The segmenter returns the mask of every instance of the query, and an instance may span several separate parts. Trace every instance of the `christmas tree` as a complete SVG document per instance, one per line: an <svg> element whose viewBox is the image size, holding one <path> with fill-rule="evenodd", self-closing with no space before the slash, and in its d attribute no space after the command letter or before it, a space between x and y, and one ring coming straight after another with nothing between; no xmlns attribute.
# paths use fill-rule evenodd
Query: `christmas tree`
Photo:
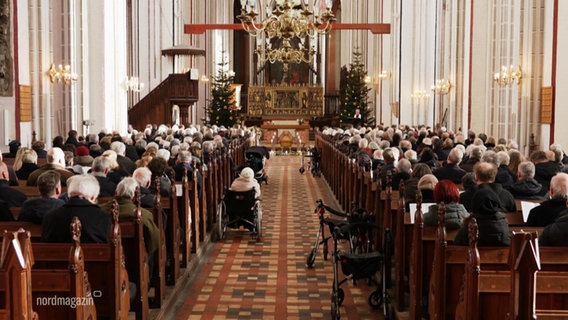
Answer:
<svg viewBox="0 0 568 320"><path fill-rule="evenodd" d="M365 81L367 75L367 71L361 60L362 55L357 49L353 54L353 60L350 64L348 69L347 66L343 66L341 70L340 91L341 112L340 119L341 124L354 124L354 117L356 109L359 109L363 120L359 124L361 125L374 126L375 120L372 114L372 110L368 108L368 94L371 89L367 85Z"/></svg>
<svg viewBox="0 0 568 320"><path fill-rule="evenodd" d="M212 77L211 88L211 99L209 104L206 108L206 117L203 121L205 125L215 125L220 126L222 125L228 128L234 125L238 119L238 112L240 108L236 105L233 96L235 91L231 86L234 81L234 72L229 71L227 67L228 63L224 61L218 64L219 66L217 76Z"/></svg>

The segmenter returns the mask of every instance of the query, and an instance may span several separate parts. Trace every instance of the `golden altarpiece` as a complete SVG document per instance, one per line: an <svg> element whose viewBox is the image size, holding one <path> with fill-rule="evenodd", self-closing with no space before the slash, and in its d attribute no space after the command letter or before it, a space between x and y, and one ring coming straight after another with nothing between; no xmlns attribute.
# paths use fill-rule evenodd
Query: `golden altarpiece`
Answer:
<svg viewBox="0 0 568 320"><path fill-rule="evenodd" d="M319 86L301 85L289 85L285 83L278 85L256 86L248 87L248 116L262 118L263 142L280 142L284 136L288 136L294 144L302 144L302 141L308 143L310 126L309 119L323 115L324 101L323 87Z"/></svg>

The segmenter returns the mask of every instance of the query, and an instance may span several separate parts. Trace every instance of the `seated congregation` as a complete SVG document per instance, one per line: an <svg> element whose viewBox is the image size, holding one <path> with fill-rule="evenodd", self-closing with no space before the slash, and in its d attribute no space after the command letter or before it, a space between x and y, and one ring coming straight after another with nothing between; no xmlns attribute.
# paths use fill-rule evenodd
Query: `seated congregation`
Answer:
<svg viewBox="0 0 568 320"><path fill-rule="evenodd" d="M536 291L536 314L561 318L567 316L562 305L568 295L563 279L568 273L568 257L564 255L568 230L568 170L566 166L568 158L560 145L554 144L546 151L534 150L526 159L515 142L470 132L466 135L439 128L435 130L425 127L394 126L371 128L325 128L316 134L316 145L322 155L322 172L343 208L347 210L355 202L375 213L378 225L393 234L379 233L375 243L380 247L392 240L392 273L387 273L391 301L397 314L407 312L411 319L443 319L464 311L458 307L457 298L476 296L494 313L483 313L483 319L503 319L511 299L511 280L503 287L502 277L511 277L514 266L508 264L509 251L519 253L512 235L524 232L534 232L531 257L540 258L541 271L537 272L532 293ZM500 292L507 293L497 304L487 304L493 296L483 293L460 292L460 285L472 277L465 273L468 254L473 241L479 250L482 274L475 280L481 291L493 286ZM501 270L510 270L508 274L495 278L489 277L495 252L499 252ZM457 270L455 274L440 276L437 272L449 268L440 266L444 259L453 259L451 263ZM475 236L470 232L469 221L475 221ZM532 208L521 212L525 203L530 203ZM446 250L457 247L459 254Z"/></svg>
<svg viewBox="0 0 568 320"><path fill-rule="evenodd" d="M40 282L32 281L30 305L22 308L30 308L42 319L88 318L107 319L127 319L130 311L138 319L148 319L152 308L162 308L174 302L166 299L166 286L171 291L187 277L182 277L182 269L197 263L193 258L199 258L207 233L214 229L216 207L224 190L230 187L235 168L245 164L245 150L250 134L248 130L193 126L185 127L150 126L141 132L132 131L128 136L102 133L81 137L72 129L66 142L60 135L54 139L51 148L44 150L44 143L36 140L30 149L15 143L10 144L10 152L0 156L0 227L10 232L4 235L5 241L15 237L22 238L21 244L29 247L15 249L33 251L33 257L26 266L32 279L39 278L44 268L69 268L69 248L73 245L81 250L80 258L84 272L79 275L85 289L72 291L54 285L52 295L58 295L59 290L66 290L69 297L83 298L90 302L91 308L83 308L74 315L62 316L62 308L37 304L50 292L40 284L58 281L54 274ZM29 231L29 243L24 243L25 234L15 234L19 229ZM7 301L0 301L0 312L11 307ZM49 254L50 248L62 248L62 253ZM8 312L20 313L21 309ZM10 246L4 245L4 253Z"/></svg>
<svg viewBox="0 0 568 320"><path fill-rule="evenodd" d="M245 150L256 129L152 125L139 132L133 131L127 136L102 133L81 137L71 130L67 139L56 137L47 151L42 141L37 141L29 148L14 144L0 160L0 223L5 230L16 231L21 227L31 231L30 241L36 264L29 267L33 279L34 269L50 265L38 263L43 252L33 247L66 244L67 255L71 245L81 246L91 291L112 292L104 299L93 297L97 318L120 319L131 309L139 320L147 318L150 308L167 306L165 288L183 281L180 268L188 268L199 255L202 244L214 229L217 207L226 189L239 190L253 186L260 197L260 186L255 182L253 170L234 171L245 166ZM454 279L458 284L464 279L465 253L474 243L481 253L481 270L485 270L483 247L507 250L520 242L510 240L521 230L537 232L543 274L536 276L537 309L558 311L553 299L565 299L566 291L544 292L542 281L551 281L544 271L561 277L568 267L563 254L557 254L559 262L552 267L553 247L565 248L568 223L568 171L565 166L568 160L560 145L551 145L547 151L535 151L525 158L514 141L508 141L472 132L464 133L424 127L379 127L373 128L324 128L316 131L315 147L320 157L320 171L346 212L354 202L375 215L377 224L393 233L392 278L391 295L396 311L407 311L417 318L427 314L432 318L439 318L443 303L444 313L455 314L457 302L439 295L439 289L430 285L430 279ZM457 274L444 278L434 272L433 266L444 263L436 243L442 241L461 248ZM521 202L539 202L528 214L521 214ZM74 217L79 217L82 232L69 233ZM373 240L379 248L388 240L381 231ZM33 310L49 320L49 308L34 306ZM469 225L474 219L478 236L472 236ZM497 263L502 270L511 268L505 261ZM89 295L84 291L67 294Z"/></svg>

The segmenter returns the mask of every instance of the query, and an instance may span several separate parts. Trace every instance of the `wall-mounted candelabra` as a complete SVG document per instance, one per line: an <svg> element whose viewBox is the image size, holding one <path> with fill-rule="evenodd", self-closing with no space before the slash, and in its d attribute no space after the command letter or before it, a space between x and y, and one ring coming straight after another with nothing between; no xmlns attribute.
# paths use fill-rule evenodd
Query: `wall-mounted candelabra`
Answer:
<svg viewBox="0 0 568 320"><path fill-rule="evenodd" d="M78 80L78 75L72 71L70 65L65 65L59 64L57 67L55 64L51 64L51 66L48 72L48 77L49 75L51 83L60 83L64 84L69 85Z"/></svg>
<svg viewBox="0 0 568 320"><path fill-rule="evenodd" d="M508 86L514 83L519 84L522 77L522 71L520 66L514 66L512 65L508 67L502 65L500 72L494 73L493 78L497 85L502 86Z"/></svg>
<svg viewBox="0 0 568 320"><path fill-rule="evenodd" d="M379 85L381 81L390 77L390 72L386 71L387 70L382 70L380 73L374 76L366 76L364 80L364 82L368 85L372 85L372 87L376 89Z"/></svg>
<svg viewBox="0 0 568 320"><path fill-rule="evenodd" d="M449 93L452 86L449 80L445 79L438 79L440 80L436 80L436 82L434 86L433 85L431 89L434 93L434 94L445 95Z"/></svg>
<svg viewBox="0 0 568 320"><path fill-rule="evenodd" d="M418 90L411 94L411 98L419 101L424 99L424 100L429 98L431 96L424 90Z"/></svg>
<svg viewBox="0 0 568 320"><path fill-rule="evenodd" d="M123 82L123 88L127 91L140 92L144 87L144 83L140 82L139 78L137 77L127 77Z"/></svg>

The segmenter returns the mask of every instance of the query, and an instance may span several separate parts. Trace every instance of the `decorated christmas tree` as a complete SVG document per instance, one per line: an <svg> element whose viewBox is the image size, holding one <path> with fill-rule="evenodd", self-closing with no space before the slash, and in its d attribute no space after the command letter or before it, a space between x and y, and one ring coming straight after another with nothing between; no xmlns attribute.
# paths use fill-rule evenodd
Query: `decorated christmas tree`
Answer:
<svg viewBox="0 0 568 320"><path fill-rule="evenodd" d="M235 91L231 86L234 81L234 73L228 70L228 63L223 60L219 65L217 76L212 77L211 86L211 98L209 104L206 108L206 116L203 120L204 124L221 126L222 125L228 128L234 125L238 119L238 112L240 108L236 105L233 96Z"/></svg>
<svg viewBox="0 0 568 320"><path fill-rule="evenodd" d="M371 89L367 85L365 79L367 76L367 70L361 60L362 54L356 49L353 55L353 60L349 65L349 67L343 66L341 70L340 91L341 91L340 96L341 107L340 120L341 124L354 124L372 126L376 123L372 113L372 109L368 108L368 94ZM362 120L358 122L353 120L357 109L359 109L362 117Z"/></svg>

